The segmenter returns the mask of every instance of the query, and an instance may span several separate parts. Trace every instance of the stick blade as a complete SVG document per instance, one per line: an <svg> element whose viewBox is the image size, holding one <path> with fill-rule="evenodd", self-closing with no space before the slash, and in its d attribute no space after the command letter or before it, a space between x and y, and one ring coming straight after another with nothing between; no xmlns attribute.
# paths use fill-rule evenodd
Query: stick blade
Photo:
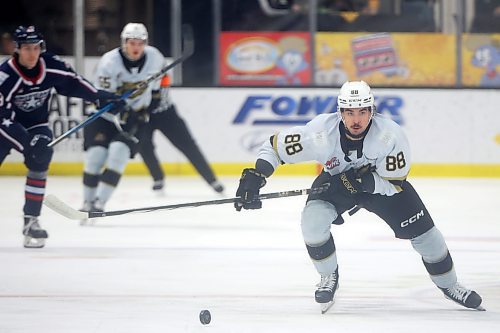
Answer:
<svg viewBox="0 0 500 333"><path fill-rule="evenodd" d="M82 220L88 218L88 213L79 211L74 209L62 201L54 195L49 194L45 196L43 203L48 207L61 215L62 215L69 219L76 220Z"/></svg>

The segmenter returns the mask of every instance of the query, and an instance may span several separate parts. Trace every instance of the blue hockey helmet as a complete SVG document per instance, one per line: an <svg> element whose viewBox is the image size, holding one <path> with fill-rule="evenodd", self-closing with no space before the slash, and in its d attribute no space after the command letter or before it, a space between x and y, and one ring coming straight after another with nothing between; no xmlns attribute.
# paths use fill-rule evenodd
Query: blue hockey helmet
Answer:
<svg viewBox="0 0 500 333"><path fill-rule="evenodd" d="M42 52L46 50L45 46L45 42L42 34L33 26L19 26L14 33L14 39L16 46L16 52L22 44L40 44Z"/></svg>

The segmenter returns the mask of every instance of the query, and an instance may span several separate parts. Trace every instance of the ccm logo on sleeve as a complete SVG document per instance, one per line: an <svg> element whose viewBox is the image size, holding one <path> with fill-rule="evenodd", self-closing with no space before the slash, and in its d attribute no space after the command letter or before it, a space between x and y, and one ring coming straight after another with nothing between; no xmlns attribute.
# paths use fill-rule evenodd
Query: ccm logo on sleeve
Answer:
<svg viewBox="0 0 500 333"><path fill-rule="evenodd" d="M424 213L422 209L421 211L414 215L408 219L400 223L402 228L406 227L411 224L417 221L422 217L424 216Z"/></svg>

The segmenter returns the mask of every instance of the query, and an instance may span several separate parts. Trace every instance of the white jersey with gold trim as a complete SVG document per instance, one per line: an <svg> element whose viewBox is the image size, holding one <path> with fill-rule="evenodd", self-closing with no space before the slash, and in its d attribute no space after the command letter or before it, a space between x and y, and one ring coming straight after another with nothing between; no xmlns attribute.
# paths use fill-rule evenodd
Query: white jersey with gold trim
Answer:
<svg viewBox="0 0 500 333"><path fill-rule="evenodd" d="M144 50L146 58L142 68L133 68L130 72L124 65L123 60L119 52L119 48L116 48L104 54L99 62L97 70L97 80L96 85L98 88L121 94L131 89L135 88L136 84L147 79L152 75L158 73L163 67L165 63L165 59L159 50L154 47L147 45ZM152 91L160 89L160 81L158 80L149 84L147 88L134 94L131 98L127 99L128 105L136 111L147 108L150 104L152 99Z"/></svg>
<svg viewBox="0 0 500 333"><path fill-rule="evenodd" d="M356 151L351 151L346 155L341 146L341 136L339 126L344 126L338 113L318 115L304 126L291 127L276 134L272 139L265 142L258 153L258 158L268 161L275 169L282 163L290 164L308 161L316 161L323 165L323 170L333 175L341 173L352 168L359 168L368 164L375 166L374 176L375 180L375 193L387 195L392 195L400 191L399 187L392 184L389 180L403 180L407 177L410 167L411 158L408 140L400 126L390 119L377 114L372 119L372 123L364 139L361 154Z"/></svg>

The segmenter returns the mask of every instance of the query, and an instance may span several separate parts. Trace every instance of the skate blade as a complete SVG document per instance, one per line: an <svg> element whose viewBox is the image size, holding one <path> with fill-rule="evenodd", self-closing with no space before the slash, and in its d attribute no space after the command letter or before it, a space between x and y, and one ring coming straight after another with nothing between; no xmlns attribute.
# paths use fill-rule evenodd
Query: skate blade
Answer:
<svg viewBox="0 0 500 333"><path fill-rule="evenodd" d="M486 311L486 309L480 305L478 307L474 308L465 307L464 305L457 302L449 297L445 295L445 298L458 304L468 309L470 309L480 311Z"/></svg>
<svg viewBox="0 0 500 333"><path fill-rule="evenodd" d="M33 238L29 236L25 236L24 240L24 244L23 244L25 248L43 248L45 245L45 238Z"/></svg>
<svg viewBox="0 0 500 333"><path fill-rule="evenodd" d="M333 305L335 302L333 299L332 301L325 303L320 304L321 312L321 314L325 314Z"/></svg>

